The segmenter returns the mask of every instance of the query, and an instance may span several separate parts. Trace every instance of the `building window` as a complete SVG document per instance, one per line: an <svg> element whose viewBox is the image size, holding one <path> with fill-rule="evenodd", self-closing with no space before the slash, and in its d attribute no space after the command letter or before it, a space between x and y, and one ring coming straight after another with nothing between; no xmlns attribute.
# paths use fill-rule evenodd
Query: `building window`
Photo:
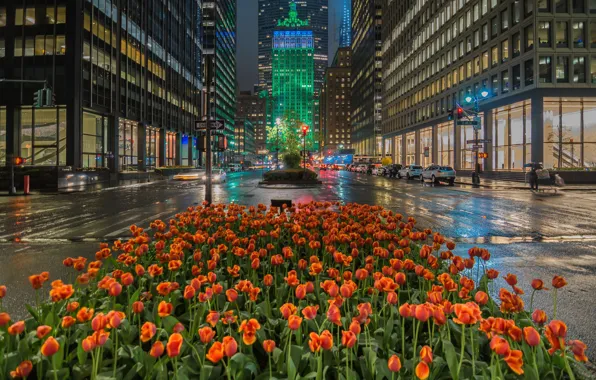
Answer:
<svg viewBox="0 0 596 380"><path fill-rule="evenodd" d="M4 7L0 7L0 27L2 27L6 26L6 22L7 18L6 8Z"/></svg>
<svg viewBox="0 0 596 380"><path fill-rule="evenodd" d="M478 75L481 71L481 63L480 58L479 56L474 59L474 75Z"/></svg>
<svg viewBox="0 0 596 380"><path fill-rule="evenodd" d="M0 58L4 58L6 56L5 45L5 40L1 38L0 39Z"/></svg>
<svg viewBox="0 0 596 380"><path fill-rule="evenodd" d="M105 161L105 156L107 145L108 118L86 112L83 112L83 168L94 168L107 167L107 163Z"/></svg>
<svg viewBox="0 0 596 380"><path fill-rule="evenodd" d="M568 8L567 4L568 0L555 0L555 12L558 13L566 13L568 12Z"/></svg>
<svg viewBox="0 0 596 380"><path fill-rule="evenodd" d="M505 62L508 61L509 57L509 51L508 40L505 40L501 42L501 62Z"/></svg>
<svg viewBox="0 0 596 380"><path fill-rule="evenodd" d="M34 25L35 23L35 8L31 7L23 9L24 8L16 8L15 11L15 25L17 26L28 25Z"/></svg>
<svg viewBox="0 0 596 380"><path fill-rule="evenodd" d="M533 63L534 65L533 59L529 60L524 62L524 68L525 86L530 86L534 84L534 68Z"/></svg>
<svg viewBox="0 0 596 380"><path fill-rule="evenodd" d="M466 79L470 79L471 78L473 73L472 68L472 61L468 61L466 64Z"/></svg>
<svg viewBox="0 0 596 380"><path fill-rule="evenodd" d="M585 0L572 0L573 12L576 13L583 13L585 12L584 1Z"/></svg>
<svg viewBox="0 0 596 380"><path fill-rule="evenodd" d="M485 71L489 69L489 53L488 51L484 51L482 55L482 70Z"/></svg>
<svg viewBox="0 0 596 380"><path fill-rule="evenodd" d="M576 83L585 83L585 57L574 57L573 60L573 82Z"/></svg>
<svg viewBox="0 0 596 380"><path fill-rule="evenodd" d="M26 37L25 39L25 43L24 56L34 56L35 50L35 42L34 37Z"/></svg>
<svg viewBox="0 0 596 380"><path fill-rule="evenodd" d="M512 46L513 50L512 54L513 58L518 57L521 53L521 41L520 32L516 33L512 36Z"/></svg>
<svg viewBox="0 0 596 380"><path fill-rule="evenodd" d="M406 165L411 165L416 164L416 157L415 153L416 147L416 141L415 132L411 132L411 133L406 134Z"/></svg>
<svg viewBox="0 0 596 380"><path fill-rule="evenodd" d="M592 48L596 48L596 21L591 21L590 24L590 45Z"/></svg>
<svg viewBox="0 0 596 380"><path fill-rule="evenodd" d="M559 48L566 48L568 47L567 28L567 22L557 22L555 23L556 27L555 36L556 47Z"/></svg>
<svg viewBox="0 0 596 380"><path fill-rule="evenodd" d="M487 42L489 38L488 26L489 25L485 23L482 27L482 39L483 43Z"/></svg>
<svg viewBox="0 0 596 380"><path fill-rule="evenodd" d="M526 52L532 50L534 45L534 31L533 26L529 26L524 29L525 40L525 50Z"/></svg>
<svg viewBox="0 0 596 380"><path fill-rule="evenodd" d="M544 98L544 167L549 168L596 168L596 98Z"/></svg>
<svg viewBox="0 0 596 380"><path fill-rule="evenodd" d="M66 7L64 6L58 6L57 9L54 7L47 7L46 10L46 23L51 24L65 24L66 22Z"/></svg>
<svg viewBox="0 0 596 380"><path fill-rule="evenodd" d="M6 123L6 107L0 107L0 166L6 166L6 132L7 128Z"/></svg>
<svg viewBox="0 0 596 380"><path fill-rule="evenodd" d="M584 48L585 46L584 29L584 22L573 22L572 25L572 32L573 46L576 48Z"/></svg>
<svg viewBox="0 0 596 380"><path fill-rule="evenodd" d="M146 155L145 164L147 169L155 169L159 164L159 156L160 130L156 128L148 127L146 129Z"/></svg>
<svg viewBox="0 0 596 380"><path fill-rule="evenodd" d="M589 0L590 13L596 13L596 0Z"/></svg>
<svg viewBox="0 0 596 380"><path fill-rule="evenodd" d="M166 153L165 162L165 166L174 166L176 161L176 133L170 132L166 132L166 144L165 149Z"/></svg>
<svg viewBox="0 0 596 380"><path fill-rule="evenodd" d="M551 47L551 22L538 22L538 37L539 47Z"/></svg>
<svg viewBox="0 0 596 380"><path fill-rule="evenodd" d="M505 70L501 72L501 93L504 94L509 92L509 74L508 70Z"/></svg>
<svg viewBox="0 0 596 380"><path fill-rule="evenodd" d="M524 16L526 17L530 16L533 12L534 8L534 0L524 0Z"/></svg>
<svg viewBox="0 0 596 380"><path fill-rule="evenodd" d="M549 56L541 56L539 59L539 79L540 83L552 83L552 66L551 57Z"/></svg>
<svg viewBox="0 0 596 380"><path fill-rule="evenodd" d="M596 84L596 56L592 56L591 63L591 80L592 84Z"/></svg>
<svg viewBox="0 0 596 380"><path fill-rule="evenodd" d="M508 9L506 9L501 12L501 32L508 30L509 26L509 16L507 10Z"/></svg>
<svg viewBox="0 0 596 380"><path fill-rule="evenodd" d="M120 160L119 171L138 171L138 125L136 122L123 119L120 119L119 128L119 150Z"/></svg>
<svg viewBox="0 0 596 380"><path fill-rule="evenodd" d="M49 166L64 165L66 156L66 108L47 108L41 109L23 108L20 110L21 130L20 139L21 143L19 155L26 159L26 165Z"/></svg>
<svg viewBox="0 0 596 380"><path fill-rule="evenodd" d="M513 91L517 90L521 88L521 69L520 65L516 65L512 67L513 87Z"/></svg>
<svg viewBox="0 0 596 380"><path fill-rule="evenodd" d="M557 56L556 59L556 82L559 83L568 83L569 81L569 74L568 76L569 68L569 57L563 56Z"/></svg>
<svg viewBox="0 0 596 380"><path fill-rule="evenodd" d="M442 123L437 126L437 160L439 165L446 166L453 166L454 152L454 129L452 121L447 123Z"/></svg>
<svg viewBox="0 0 596 380"><path fill-rule="evenodd" d="M493 168L496 170L523 170L524 165L530 162L531 158L531 102L527 100L507 106L492 110L494 123L492 140L493 146Z"/></svg>
<svg viewBox="0 0 596 380"><path fill-rule="evenodd" d="M498 75L494 75L491 77L492 93L494 96L498 95Z"/></svg>
<svg viewBox="0 0 596 380"><path fill-rule="evenodd" d="M66 53L66 45L65 36L63 35L58 35L56 36L55 53L57 55L65 55Z"/></svg>
<svg viewBox="0 0 596 380"><path fill-rule="evenodd" d="M491 19L491 37L494 38L498 35L499 31L498 26L498 20L496 16Z"/></svg>
<svg viewBox="0 0 596 380"><path fill-rule="evenodd" d="M432 137L433 133L432 132L432 127L430 128L423 129L419 131L419 150L420 158L418 162L425 168L432 164L433 160Z"/></svg>
<svg viewBox="0 0 596 380"><path fill-rule="evenodd" d="M538 10L539 12L550 13L551 11L551 0L538 0Z"/></svg>
<svg viewBox="0 0 596 380"><path fill-rule="evenodd" d="M512 14L511 19L512 26L514 26L518 24L521 20L521 1L523 0L516 0L512 3L511 14Z"/></svg>

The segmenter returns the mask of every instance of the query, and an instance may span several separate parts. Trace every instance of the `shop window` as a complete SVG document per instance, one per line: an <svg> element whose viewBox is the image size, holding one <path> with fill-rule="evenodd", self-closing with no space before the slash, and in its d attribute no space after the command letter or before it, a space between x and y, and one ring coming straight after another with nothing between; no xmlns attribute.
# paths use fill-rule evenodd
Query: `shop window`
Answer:
<svg viewBox="0 0 596 380"><path fill-rule="evenodd" d="M551 47L551 22L538 22L538 37L539 47Z"/></svg>
<svg viewBox="0 0 596 380"><path fill-rule="evenodd" d="M531 102L527 100L493 110L493 134L492 138L493 150L492 157L494 170L523 170L524 164L530 162L531 152Z"/></svg>
<svg viewBox="0 0 596 380"><path fill-rule="evenodd" d="M406 134L406 163L404 164L408 165L417 164L416 162L415 147L415 143L416 141L414 132Z"/></svg>
<svg viewBox="0 0 596 380"><path fill-rule="evenodd" d="M165 166L174 166L176 163L176 142L177 144L176 134L172 132L166 132L166 149Z"/></svg>
<svg viewBox="0 0 596 380"><path fill-rule="evenodd" d="M509 92L509 74L508 70L505 70L501 72L501 93L503 93L504 94Z"/></svg>
<svg viewBox="0 0 596 380"><path fill-rule="evenodd" d="M530 86L534 84L534 62L532 58L531 60L525 61L524 64L524 72L525 86Z"/></svg>
<svg viewBox="0 0 596 380"><path fill-rule="evenodd" d="M539 79L540 83L552 83L552 58L549 56L541 56L539 59Z"/></svg>
<svg viewBox="0 0 596 380"><path fill-rule="evenodd" d="M533 12L534 8L534 0L524 0L524 16L526 17L530 16Z"/></svg>
<svg viewBox="0 0 596 380"><path fill-rule="evenodd" d="M509 58L509 41L507 40L505 40L501 42L501 62L507 62Z"/></svg>
<svg viewBox="0 0 596 380"><path fill-rule="evenodd" d="M6 8L4 7L0 7L0 27L2 27L6 26L7 15Z"/></svg>
<svg viewBox="0 0 596 380"><path fill-rule="evenodd" d="M586 80L585 75L585 57L574 57L573 60L573 82L576 83L585 83Z"/></svg>
<svg viewBox="0 0 596 380"><path fill-rule="evenodd" d="M532 25L530 26L529 26L524 29L525 47L525 51L529 51L533 49L534 45L534 30Z"/></svg>
<svg viewBox="0 0 596 380"><path fill-rule="evenodd" d="M555 37L556 43L556 47L559 48L566 48L569 46L568 43L568 36L567 38L568 32L567 33L568 26L567 28L568 23L566 22L557 22L555 23L556 27Z"/></svg>
<svg viewBox="0 0 596 380"><path fill-rule="evenodd" d="M152 127L147 127L146 132L146 162L145 164L147 169L155 169L159 164L159 156L160 130Z"/></svg>
<svg viewBox="0 0 596 380"><path fill-rule="evenodd" d="M61 127L66 124L66 110L63 108L51 108L37 109L25 108L20 110L21 130L21 134L20 138L21 144L19 154L26 159L26 165L47 166L55 166L58 164L62 165L66 162L62 160L60 148L65 147L66 129Z"/></svg>
<svg viewBox="0 0 596 380"><path fill-rule="evenodd" d="M511 22L512 26L514 26L518 24L521 20L521 1L523 0L515 0L512 4L511 11Z"/></svg>
<svg viewBox="0 0 596 380"><path fill-rule="evenodd" d="M555 0L555 12L558 13L567 13L568 11L568 6L567 4L568 0Z"/></svg>
<svg viewBox="0 0 596 380"><path fill-rule="evenodd" d="M513 50L512 54L513 58L518 57L521 53L521 41L520 32L516 33L512 36L512 46Z"/></svg>
<svg viewBox="0 0 596 380"><path fill-rule="evenodd" d="M512 84L513 91L517 90L521 88L521 69L520 65L516 65L512 67L512 71L513 85Z"/></svg>
<svg viewBox="0 0 596 380"><path fill-rule="evenodd" d="M550 13L551 11L551 0L538 0L538 10L539 12Z"/></svg>
<svg viewBox="0 0 596 380"><path fill-rule="evenodd" d="M437 163L440 165L449 166L453 166L454 152L454 129L452 121L447 123L439 124L437 127Z"/></svg>
<svg viewBox="0 0 596 380"><path fill-rule="evenodd" d="M591 61L591 71L590 69L591 75L591 80L592 84L596 84L596 56L592 56Z"/></svg>
<svg viewBox="0 0 596 380"><path fill-rule="evenodd" d="M396 164L402 164L402 141L403 137L402 136L398 136L394 138L395 153L395 157L393 157L393 163Z"/></svg>
<svg viewBox="0 0 596 380"><path fill-rule="evenodd" d="M129 120L121 119L119 123L119 152L120 160L119 171L138 171L138 127L137 123Z"/></svg>
<svg viewBox="0 0 596 380"><path fill-rule="evenodd" d="M476 156L476 151L473 149L472 144L468 144L467 141L476 139L477 136L479 140L480 139L484 139L484 116L481 112L481 116L480 124L482 127L477 134L472 126L457 126L458 130L458 134L460 137L460 156L459 165L458 169L467 170L474 169L475 162ZM482 165L484 163L478 162Z"/></svg>
<svg viewBox="0 0 596 380"><path fill-rule="evenodd" d="M585 47L584 26L584 22L573 22L572 25L572 32L573 46L576 48L583 48Z"/></svg>
<svg viewBox="0 0 596 380"><path fill-rule="evenodd" d="M556 82L559 83L568 83L569 81L569 57L565 56L557 56L556 59Z"/></svg>
<svg viewBox="0 0 596 380"><path fill-rule="evenodd" d="M424 167L428 166L433 162L432 135L432 126L431 128L427 128L419 131L419 154L420 154L418 163Z"/></svg>
<svg viewBox="0 0 596 380"><path fill-rule="evenodd" d="M86 112L83 112L83 168L94 168L107 167L107 162L105 162L105 155L107 148L107 138L108 120L104 117Z"/></svg>

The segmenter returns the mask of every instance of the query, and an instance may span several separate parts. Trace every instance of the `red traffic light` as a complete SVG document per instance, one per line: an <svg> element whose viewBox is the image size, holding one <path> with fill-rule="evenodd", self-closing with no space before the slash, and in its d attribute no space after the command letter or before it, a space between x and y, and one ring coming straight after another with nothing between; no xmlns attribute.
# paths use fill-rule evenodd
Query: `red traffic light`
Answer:
<svg viewBox="0 0 596 380"><path fill-rule="evenodd" d="M307 125L303 125L302 127L302 131L305 136L308 132L309 128Z"/></svg>
<svg viewBox="0 0 596 380"><path fill-rule="evenodd" d="M457 107L457 111L456 109L457 114L457 118L459 119L463 117L464 115L464 111L462 107Z"/></svg>
<svg viewBox="0 0 596 380"><path fill-rule="evenodd" d="M18 157L18 156L14 158L14 162L13 160L15 166L19 166L24 165L26 161L23 157Z"/></svg>

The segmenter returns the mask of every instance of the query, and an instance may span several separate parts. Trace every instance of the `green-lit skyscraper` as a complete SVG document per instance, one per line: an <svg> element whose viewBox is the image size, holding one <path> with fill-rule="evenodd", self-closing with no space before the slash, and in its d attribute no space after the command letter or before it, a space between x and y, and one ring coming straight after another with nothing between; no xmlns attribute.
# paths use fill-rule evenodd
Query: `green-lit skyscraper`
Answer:
<svg viewBox="0 0 596 380"><path fill-rule="evenodd" d="M318 139L313 139L314 131L313 115L314 107L314 47L313 32L307 21L298 19L296 5L291 2L289 14L287 18L279 21L273 33L272 82L272 119L283 118L287 113L292 113L304 124L309 125L309 139L315 143L308 148L313 151L319 151Z"/></svg>

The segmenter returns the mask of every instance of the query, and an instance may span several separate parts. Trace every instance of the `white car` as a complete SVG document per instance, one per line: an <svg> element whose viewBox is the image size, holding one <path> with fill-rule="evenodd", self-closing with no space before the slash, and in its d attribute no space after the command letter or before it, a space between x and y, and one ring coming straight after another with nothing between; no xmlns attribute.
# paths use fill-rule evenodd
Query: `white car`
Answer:
<svg viewBox="0 0 596 380"><path fill-rule="evenodd" d="M226 172L222 169L212 169L212 183L225 183L227 180L227 176ZM206 182L207 176L206 178L206 173L203 173L202 180Z"/></svg>
<svg viewBox="0 0 596 380"><path fill-rule="evenodd" d="M422 171L420 178L420 180L423 184L425 180L431 180L433 183L446 182L453 187L456 176L456 171L452 167L446 166L435 165L431 165Z"/></svg>
<svg viewBox="0 0 596 380"><path fill-rule="evenodd" d="M423 169L422 166L418 165L407 165L398 171L397 177L400 178L404 177L409 180L410 179L414 177L420 177L421 174Z"/></svg>

